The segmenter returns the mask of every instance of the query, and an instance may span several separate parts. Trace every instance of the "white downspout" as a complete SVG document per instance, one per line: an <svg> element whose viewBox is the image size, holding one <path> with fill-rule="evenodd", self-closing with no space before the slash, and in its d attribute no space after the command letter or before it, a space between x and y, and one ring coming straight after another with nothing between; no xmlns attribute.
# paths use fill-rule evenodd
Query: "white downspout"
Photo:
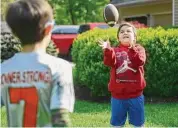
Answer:
<svg viewBox="0 0 178 128"><path fill-rule="evenodd" d="M175 0L172 0L172 24L174 27L175 23Z"/></svg>

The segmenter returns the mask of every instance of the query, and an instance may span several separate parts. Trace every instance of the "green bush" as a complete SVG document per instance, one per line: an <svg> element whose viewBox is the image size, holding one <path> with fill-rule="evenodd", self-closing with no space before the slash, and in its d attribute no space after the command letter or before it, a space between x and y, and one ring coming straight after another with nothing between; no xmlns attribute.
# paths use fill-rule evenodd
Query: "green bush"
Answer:
<svg viewBox="0 0 178 128"><path fill-rule="evenodd" d="M168 29L178 29L178 26L166 26L163 28L167 30Z"/></svg>
<svg viewBox="0 0 178 128"><path fill-rule="evenodd" d="M176 29L168 29L166 30L160 27L159 27L155 29L152 28L140 30L138 40L143 43L144 46L148 54L147 64L145 66L145 70L146 74L145 75L147 83L147 88L145 89L145 93L146 95L155 96L178 96L178 30Z"/></svg>
<svg viewBox="0 0 178 128"><path fill-rule="evenodd" d="M78 36L76 40L74 42L72 50L72 58L76 66L74 70L74 80L75 84L82 85L89 87L94 95L100 96L104 96L108 94L107 88L107 84L109 79L109 68L105 67L103 64L103 59L102 54L103 56L102 49L98 46L97 42L99 37L105 39L107 39L106 33L110 38L113 45L117 43L115 35L116 30L115 29L103 30L95 28L94 31L88 31Z"/></svg>
<svg viewBox="0 0 178 128"><path fill-rule="evenodd" d="M22 49L20 41L16 38L9 32L1 32L1 48L0 46L1 50L1 62L2 62L10 58L16 53L20 52ZM48 48L47 46L47 53L52 54L50 55L57 56L58 54L58 53L55 46L53 42L52 41L49 44Z"/></svg>
<svg viewBox="0 0 178 128"><path fill-rule="evenodd" d="M145 77L147 82L147 86L145 90L145 95L152 96L178 96L178 29L170 29L166 30L160 27L156 28L138 29L138 41L145 47L147 54L147 62L145 66ZM76 66L74 70L74 80L75 84L88 87L91 91L93 95L100 96L105 96L109 95L107 86L109 81L109 71L110 69L103 64L103 52L101 48L97 44L99 38L106 40L108 35L112 46L118 46L116 34L117 30L115 28L111 28L106 30L102 29L97 29L97 28L92 31L86 32L78 36L73 45L72 52L72 58Z"/></svg>

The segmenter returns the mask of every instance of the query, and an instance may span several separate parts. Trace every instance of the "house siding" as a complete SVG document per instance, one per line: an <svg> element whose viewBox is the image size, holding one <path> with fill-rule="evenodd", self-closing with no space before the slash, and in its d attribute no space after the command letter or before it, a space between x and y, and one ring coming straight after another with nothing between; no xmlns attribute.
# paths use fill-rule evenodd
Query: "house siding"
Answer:
<svg viewBox="0 0 178 128"><path fill-rule="evenodd" d="M124 20L126 18L133 17L146 16L148 18L147 23L148 26L160 26L158 25L165 26L171 26L172 24L172 15L173 17L172 8L172 3L171 1L167 1L167 3L163 2L164 3L158 3L146 4L131 6L119 7L115 6L118 8L120 16L120 21ZM178 1L178 0L174 0L177 1ZM177 13L178 15L178 12Z"/></svg>
<svg viewBox="0 0 178 128"><path fill-rule="evenodd" d="M128 7L118 8L118 10L123 14L120 14L124 16L135 15L149 14L153 14L165 12L172 12L172 3L165 3L163 4L148 5L138 6Z"/></svg>

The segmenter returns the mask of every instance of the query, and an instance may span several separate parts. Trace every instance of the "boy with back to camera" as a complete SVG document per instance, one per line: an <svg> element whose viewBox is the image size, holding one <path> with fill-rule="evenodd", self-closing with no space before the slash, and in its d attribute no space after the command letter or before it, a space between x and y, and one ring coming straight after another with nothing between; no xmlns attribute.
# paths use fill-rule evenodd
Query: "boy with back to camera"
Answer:
<svg viewBox="0 0 178 128"><path fill-rule="evenodd" d="M121 127L124 126L128 113L129 123L135 126L136 127L140 127L144 126L144 102L143 89L145 88L146 84L144 77L144 69L143 67L145 63L146 59L145 49L139 44L136 43L136 28L132 25L126 22L121 24L120 25L118 29L117 36L120 43L118 47L113 48L110 46L110 42L107 40L108 41L99 40L99 45L103 48L104 52L104 64L110 67L111 67L110 75L109 90L111 93L111 120L110 122L112 126L117 126Z"/></svg>
<svg viewBox="0 0 178 128"><path fill-rule="evenodd" d="M3 62L1 65L2 68L1 73L1 96L2 100L5 105L7 113L8 125L10 127L54 127L58 127L69 126L70 122L68 112L73 112L74 102L74 94L72 72L72 66L68 62L58 58L51 56L46 53L46 48L50 42L51 36L51 31L54 24L52 8L50 6L45 0L18 0L18 1L11 3L7 9L6 20L13 33L19 38L22 44L23 49L21 53L18 53L8 60Z"/></svg>

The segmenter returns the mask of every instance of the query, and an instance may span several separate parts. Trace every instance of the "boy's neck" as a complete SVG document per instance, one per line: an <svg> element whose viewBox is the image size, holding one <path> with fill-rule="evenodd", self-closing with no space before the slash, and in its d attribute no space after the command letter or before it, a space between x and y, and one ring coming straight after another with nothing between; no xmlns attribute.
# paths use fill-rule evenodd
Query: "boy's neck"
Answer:
<svg viewBox="0 0 178 128"><path fill-rule="evenodd" d="M34 44L29 44L22 46L22 52L26 53L31 52L40 51L38 50L42 51L46 51L46 47L42 42L38 42Z"/></svg>
<svg viewBox="0 0 178 128"><path fill-rule="evenodd" d="M124 47L128 48L129 46L130 45L125 45L121 43L120 46L120 47Z"/></svg>

